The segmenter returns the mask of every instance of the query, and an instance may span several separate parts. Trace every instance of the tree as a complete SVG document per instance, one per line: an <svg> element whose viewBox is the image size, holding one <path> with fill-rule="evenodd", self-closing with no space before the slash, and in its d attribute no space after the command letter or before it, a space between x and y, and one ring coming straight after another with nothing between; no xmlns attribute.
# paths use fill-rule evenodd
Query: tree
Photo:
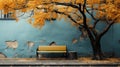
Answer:
<svg viewBox="0 0 120 67"><path fill-rule="evenodd" d="M29 22L34 26L40 28L45 25L45 21L47 20L51 21L56 19L60 19L65 18L63 19L68 20L69 19L71 23L75 25L83 34L84 36L84 33L87 33L88 38L89 37L93 51L93 59L100 60L98 59L103 59L103 54L101 48L101 42L100 44L101 39L106 33L114 23L118 23L120 20L120 1L118 0L0 0L0 10L4 10L4 14L11 12L14 13L13 16L17 21L18 17L15 15L19 12L24 12L22 13L31 12L30 15ZM106 26L101 30L97 29L97 24L99 24L100 23L104 23ZM90 15L91 17L91 18L87 16Z"/></svg>

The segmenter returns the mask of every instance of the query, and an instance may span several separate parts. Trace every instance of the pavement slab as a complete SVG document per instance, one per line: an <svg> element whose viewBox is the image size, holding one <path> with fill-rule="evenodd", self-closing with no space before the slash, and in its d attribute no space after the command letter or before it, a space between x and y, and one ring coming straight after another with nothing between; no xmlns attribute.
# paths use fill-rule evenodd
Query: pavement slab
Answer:
<svg viewBox="0 0 120 67"><path fill-rule="evenodd" d="M42 59L38 60L35 58L28 58L30 59L26 58L13 58L15 59L12 58L10 59L0 59L0 67L7 67L5 66L11 67L9 66L14 67L19 67L20 66L25 67L29 66L27 67L38 67L36 66L40 67L38 66L42 67L40 66L47 67L84 67L82 66L87 67L99 67L97 66L106 67L120 67L120 62L116 62L102 61L89 61L85 62L83 59L83 61L78 59L79 60L73 60L59 59Z"/></svg>

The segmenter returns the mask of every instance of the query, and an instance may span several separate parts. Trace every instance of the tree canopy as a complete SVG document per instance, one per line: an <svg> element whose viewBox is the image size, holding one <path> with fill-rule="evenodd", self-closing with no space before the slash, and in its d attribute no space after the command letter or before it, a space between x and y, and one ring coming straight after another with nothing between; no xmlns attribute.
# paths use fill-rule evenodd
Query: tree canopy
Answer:
<svg viewBox="0 0 120 67"><path fill-rule="evenodd" d="M21 12L26 12L31 11L31 19L29 19L29 23L30 21L34 26L39 27L41 27L45 25L45 20L50 20L57 19L66 18L66 17L70 19L70 20L78 25L79 25L83 24L83 20L82 20L83 18L80 12L79 13L79 9L83 12L88 12L93 18L93 19L97 20L98 19L107 19L108 21L115 20L113 21L118 22L120 21L119 17L120 19L120 8L119 10L120 6L120 1L118 0L0 0L0 10L1 10L5 11L3 13L5 14L9 12L13 12L14 13L13 17L17 19L16 14L17 14L19 13L15 10L19 10ZM94 14L91 12L95 12L96 14L92 15ZM79 5L81 5L81 8L79 8ZM34 21L32 21L33 19L34 17ZM88 20L92 20L90 19L88 18ZM66 20L68 20L67 18Z"/></svg>

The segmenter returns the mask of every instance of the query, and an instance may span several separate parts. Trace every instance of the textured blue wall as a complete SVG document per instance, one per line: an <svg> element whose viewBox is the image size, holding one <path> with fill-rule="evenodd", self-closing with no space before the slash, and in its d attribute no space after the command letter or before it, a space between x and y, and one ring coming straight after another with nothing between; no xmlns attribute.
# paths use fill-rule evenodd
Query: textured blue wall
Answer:
<svg viewBox="0 0 120 67"><path fill-rule="evenodd" d="M85 56L83 55L90 56L92 54L91 45L90 47L89 39L87 39L80 41L80 32L76 27L72 26L69 22L65 22L64 20L57 21L51 22L53 23L46 22L46 25L40 30L33 27L24 19L20 19L19 22L13 21L12 20L6 21L0 20L0 52L4 53L8 58L16 58L14 57L24 58L35 57L36 55L36 50L39 45L48 45L50 42L55 41L57 44L62 45L67 45L68 51L73 50L78 52L79 56ZM120 57L120 41L119 43L120 38L119 34L120 34L119 30L120 26L119 24L115 24L110 30L103 38L102 43L103 51L108 52L115 52L115 56L118 57ZM15 41L13 40L17 40L18 44L18 47L16 49L8 48L5 42L6 41ZM31 41L35 43L34 44L30 49L29 46L27 44L27 41ZM75 40L77 40L77 42L75 43L72 42Z"/></svg>

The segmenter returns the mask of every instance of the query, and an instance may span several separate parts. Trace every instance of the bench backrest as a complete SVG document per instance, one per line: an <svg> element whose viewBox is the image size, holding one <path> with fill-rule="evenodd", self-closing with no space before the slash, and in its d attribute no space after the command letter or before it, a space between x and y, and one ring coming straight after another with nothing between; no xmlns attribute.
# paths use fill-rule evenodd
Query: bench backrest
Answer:
<svg viewBox="0 0 120 67"><path fill-rule="evenodd" d="M39 46L38 49L38 51L66 51L66 49L67 51L66 46Z"/></svg>

